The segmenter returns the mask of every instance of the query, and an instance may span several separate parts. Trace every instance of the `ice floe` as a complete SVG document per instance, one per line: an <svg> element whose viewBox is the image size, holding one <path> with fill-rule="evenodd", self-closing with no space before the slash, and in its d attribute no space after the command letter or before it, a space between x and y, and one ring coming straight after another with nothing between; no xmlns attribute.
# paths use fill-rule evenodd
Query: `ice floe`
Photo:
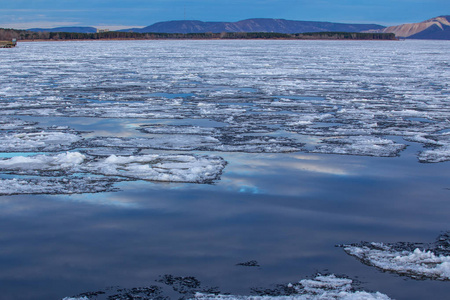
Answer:
<svg viewBox="0 0 450 300"><path fill-rule="evenodd" d="M231 299L242 300L308 300L331 299L335 300L344 299L348 300L352 299L357 300L361 299L386 300L390 299L388 296L379 292L372 293L363 291L356 291L352 285L353 281L350 279L338 277L332 274L333 275L318 275L312 279L303 279L298 283L292 284L288 284L284 290L284 295L266 295L252 296L230 295L218 295L212 294L196 293L193 299L209 300L220 299L233 300Z"/></svg>
<svg viewBox="0 0 450 300"><path fill-rule="evenodd" d="M450 280L450 233L443 233L434 244L405 243L399 243L391 244L362 242L357 244L343 245L344 250L346 253L355 257L365 264L376 267L382 270L396 273L418 279L428 278L439 280Z"/></svg>
<svg viewBox="0 0 450 300"><path fill-rule="evenodd" d="M0 195L38 194L68 194L91 193L95 193L113 191L118 191L113 185L120 180L113 178L102 178L85 176L81 177L71 176L66 176L64 177L58 177L54 178L46 177L34 177L28 178L24 177L9 179L0 179Z"/></svg>
<svg viewBox="0 0 450 300"><path fill-rule="evenodd" d="M322 141L322 143L316 147L317 148L311 152L324 153L356 155L361 155L385 157L390 157L398 155L398 153L406 147L407 145L395 143L394 141L371 136L348 136L350 137L338 138L330 138Z"/></svg>
<svg viewBox="0 0 450 300"><path fill-rule="evenodd" d="M80 141L81 137L77 133L60 131L52 131L44 130L46 131L26 132L0 133L0 139L3 141L0 145L0 152L28 152L51 151L63 151L72 149L74 147L74 143Z"/></svg>
<svg viewBox="0 0 450 300"><path fill-rule="evenodd" d="M43 155L21 156L0 159L0 171L6 174L20 176L16 178L8 178L0 179L0 195L17 194L33 194L40 193L59 194L93 192L110 191L112 183L127 180L141 180L173 182L209 183L219 178L226 164L222 158L216 156L200 155L179 155L161 154L130 156L120 156L112 155L105 157L90 156L76 152L67 152L67 153Z"/></svg>
<svg viewBox="0 0 450 300"><path fill-rule="evenodd" d="M117 176L135 179L157 181L180 182L206 183L218 179L226 163L222 158L215 156L171 155L149 155L120 157L112 155L106 158L98 160L87 164L86 169L93 173L109 176Z"/></svg>

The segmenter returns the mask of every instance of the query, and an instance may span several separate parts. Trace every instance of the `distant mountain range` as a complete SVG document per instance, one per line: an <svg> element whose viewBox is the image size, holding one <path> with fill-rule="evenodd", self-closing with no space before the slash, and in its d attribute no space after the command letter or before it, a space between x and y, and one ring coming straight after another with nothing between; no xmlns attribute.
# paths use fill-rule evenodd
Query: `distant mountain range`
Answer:
<svg viewBox="0 0 450 300"><path fill-rule="evenodd" d="M95 33L97 32L97 28L91 27L59 27L55 28L49 28L51 29L45 28L35 28L27 29L28 31L41 32L66 32L85 33Z"/></svg>
<svg viewBox="0 0 450 300"><path fill-rule="evenodd" d="M207 22L187 20L181 21L175 21L159 22L144 28L133 28L121 30L121 32L154 33L201 33L210 32L214 33L229 32L265 32L288 33L323 32L366 32L393 33L398 37L414 39L429 39L450 40L450 16L440 16L423 22L386 27L375 24L354 24L308 21L296 21L280 19L249 19L236 22ZM29 29L29 31L94 33L98 30L93 27L59 27L50 29L35 28Z"/></svg>
<svg viewBox="0 0 450 300"><path fill-rule="evenodd" d="M214 33L229 32L265 32L288 33L323 32L331 31L336 32L360 32L370 30L382 30L384 26L373 24L351 24L324 22L302 21L296 21L280 19L249 19L236 22L213 22L191 21L187 20L183 21L175 21L161 22L142 28L133 28L120 31L129 31L143 33L153 32L158 33L201 33L210 32Z"/></svg>

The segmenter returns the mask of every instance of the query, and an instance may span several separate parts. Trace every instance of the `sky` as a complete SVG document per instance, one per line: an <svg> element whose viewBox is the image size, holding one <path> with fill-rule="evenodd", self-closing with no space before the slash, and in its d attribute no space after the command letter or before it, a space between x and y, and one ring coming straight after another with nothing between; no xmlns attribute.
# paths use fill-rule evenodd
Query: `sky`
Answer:
<svg viewBox="0 0 450 300"><path fill-rule="evenodd" d="M373 23L387 26L408 23L420 22L441 15L450 15L450 0L445 0L0 0L0 28L26 29L36 27L48 28L64 26L91 26L99 28L108 28L112 30L135 27L144 27L157 22L175 20L226 21L237 21L252 18L273 18L308 21L323 21L347 23Z"/></svg>

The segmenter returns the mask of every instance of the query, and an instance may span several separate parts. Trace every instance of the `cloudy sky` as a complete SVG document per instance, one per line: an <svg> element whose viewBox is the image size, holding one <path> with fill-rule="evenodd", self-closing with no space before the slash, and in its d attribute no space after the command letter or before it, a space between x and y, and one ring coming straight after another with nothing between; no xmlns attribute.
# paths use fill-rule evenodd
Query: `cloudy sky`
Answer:
<svg viewBox="0 0 450 300"><path fill-rule="evenodd" d="M111 29L125 28L150 25L156 22L182 19L208 21L236 21L251 18L280 18L294 20L343 22L352 23L375 23L383 25L395 25L403 23L419 22L440 15L450 15L450 0L445 0L0 0L0 27L23 29L35 27L82 26L107 27Z"/></svg>

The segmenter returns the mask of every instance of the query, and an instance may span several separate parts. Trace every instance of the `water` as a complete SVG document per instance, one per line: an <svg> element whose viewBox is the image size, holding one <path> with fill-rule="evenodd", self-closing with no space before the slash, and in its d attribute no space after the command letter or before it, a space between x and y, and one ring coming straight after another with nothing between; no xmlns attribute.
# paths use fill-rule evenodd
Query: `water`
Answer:
<svg viewBox="0 0 450 300"><path fill-rule="evenodd" d="M360 281L361 290L381 292L394 299L446 299L450 286L446 281L412 279L364 265L335 245L364 241L392 243L403 241L428 243L447 230L450 192L449 143L449 68L442 67L450 58L447 42L414 41L398 42L276 41L126 41L105 42L20 43L18 48L0 51L3 72L0 76L0 133L3 139L0 166L2 173L0 212L0 289L3 299L58 299L115 286L129 288L154 285L160 275L195 276L204 286L217 287L223 293L250 295L253 288L273 288L275 284L295 283L318 272L344 275ZM144 181L146 173L123 173L125 169L140 167L134 163L118 164L119 175L104 171L113 164L97 166L111 155L140 157L156 153L169 172L181 170L183 177L189 174L182 162L172 166L166 155L180 155L184 158L208 157L216 179L191 183L160 176ZM10 157L30 157L42 155L30 162L11 165ZM84 160L55 160L56 156L67 151ZM235 264L256 260L261 267L243 267ZM217 155L228 163L223 168L212 163ZM22 180L24 184L15 184L10 178ZM157 163L145 162L155 168Z"/></svg>

